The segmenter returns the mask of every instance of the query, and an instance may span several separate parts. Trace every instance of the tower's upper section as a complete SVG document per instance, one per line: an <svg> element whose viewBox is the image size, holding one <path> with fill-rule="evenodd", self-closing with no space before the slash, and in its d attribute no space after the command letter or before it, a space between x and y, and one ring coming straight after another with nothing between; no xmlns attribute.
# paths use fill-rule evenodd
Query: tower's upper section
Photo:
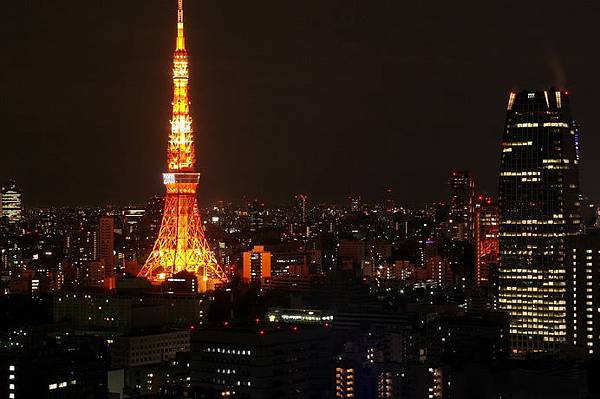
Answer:
<svg viewBox="0 0 600 399"><path fill-rule="evenodd" d="M183 17L183 0L178 0L178 12L177 17L178 15L177 28L177 37L176 50L185 50L184 24L182 23L184 22Z"/></svg>
<svg viewBox="0 0 600 399"><path fill-rule="evenodd" d="M176 46L173 58L173 96L171 126L171 132L169 138L168 151L168 172L191 172L195 171L195 160L192 125L192 119L190 115L189 85L188 55L185 46L185 40L183 16L183 0L178 0L177 27L177 33Z"/></svg>
<svg viewBox="0 0 600 399"><path fill-rule="evenodd" d="M570 112L569 108L570 102L570 95L568 91L551 88L543 91L532 91L528 90L517 92L510 92L507 110L517 114L529 115L528 118L531 118L531 114L536 112L543 116L555 113L564 114Z"/></svg>
<svg viewBox="0 0 600 399"><path fill-rule="evenodd" d="M498 197L502 222L500 226L501 240L529 240L548 239L578 232L580 226L579 207L579 130L571 114L570 97L567 91L551 89L534 91L530 90L511 93L508 100L507 113L502 142ZM537 248L543 256L544 247L538 244L526 244L532 247L517 248L520 252L511 252L515 254L532 256L532 248ZM532 259L538 259L535 250ZM510 251L516 251L513 247Z"/></svg>

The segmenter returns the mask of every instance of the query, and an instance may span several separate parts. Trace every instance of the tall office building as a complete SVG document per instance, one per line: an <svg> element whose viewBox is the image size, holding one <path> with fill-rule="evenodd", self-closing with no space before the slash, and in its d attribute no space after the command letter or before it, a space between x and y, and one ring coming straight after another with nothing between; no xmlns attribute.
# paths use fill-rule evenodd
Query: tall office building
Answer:
<svg viewBox="0 0 600 399"><path fill-rule="evenodd" d="M467 240L471 241L473 238L473 216L475 201L475 188L474 177L470 171L452 171L449 178L450 194L450 205L449 218L450 238L457 240Z"/></svg>
<svg viewBox="0 0 600 399"><path fill-rule="evenodd" d="M1 210L0 214L2 217L6 217L9 223L15 223L21 220L22 215L21 192L17 187L15 182L11 180L9 182L2 186L0 203L1 205Z"/></svg>
<svg viewBox="0 0 600 399"><path fill-rule="evenodd" d="M104 277L107 279L115 278L114 244L114 216L106 215L99 218L99 257L104 265ZM114 288L114 284L110 286Z"/></svg>
<svg viewBox="0 0 600 399"><path fill-rule="evenodd" d="M580 230L578 168L579 155L578 130L571 116L569 96L565 91L548 90L511 93L508 102L506 123L503 135L499 184L499 212L500 220L499 237L500 255L499 280L499 307L511 315L510 334L513 353L554 350L566 340L567 305L566 300L565 239L569 236L578 234Z"/></svg>
<svg viewBox="0 0 600 399"><path fill-rule="evenodd" d="M491 197L478 196L475 204L474 217L474 225L475 263L475 286L482 287L488 286L493 268L497 268L499 255L498 231L499 227L498 222L498 208Z"/></svg>

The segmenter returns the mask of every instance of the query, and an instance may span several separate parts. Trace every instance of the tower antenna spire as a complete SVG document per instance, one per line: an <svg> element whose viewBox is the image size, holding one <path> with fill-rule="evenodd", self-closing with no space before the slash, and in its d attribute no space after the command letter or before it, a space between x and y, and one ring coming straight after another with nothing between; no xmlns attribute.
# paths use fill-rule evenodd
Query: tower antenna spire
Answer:
<svg viewBox="0 0 600 399"><path fill-rule="evenodd" d="M178 0L177 24L177 37L176 50L185 50L184 24L183 15L183 0Z"/></svg>

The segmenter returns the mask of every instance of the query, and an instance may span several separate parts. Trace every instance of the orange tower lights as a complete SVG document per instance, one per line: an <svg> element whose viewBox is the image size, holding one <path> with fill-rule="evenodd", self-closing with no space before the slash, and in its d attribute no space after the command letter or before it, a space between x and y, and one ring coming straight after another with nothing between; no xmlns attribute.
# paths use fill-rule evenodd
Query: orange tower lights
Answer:
<svg viewBox="0 0 600 399"><path fill-rule="evenodd" d="M183 0L178 0L178 14L176 47L173 59L173 96L171 125L167 153L167 173L162 174L166 190L165 205L160 230L152 251L138 276L145 277L157 285L179 271L193 272L198 278L200 291L205 291L213 287L215 283L227 282L227 276L219 265L205 238L204 231L198 207L196 193L200 175L196 169L192 123L190 112L188 55L185 45L183 17Z"/></svg>

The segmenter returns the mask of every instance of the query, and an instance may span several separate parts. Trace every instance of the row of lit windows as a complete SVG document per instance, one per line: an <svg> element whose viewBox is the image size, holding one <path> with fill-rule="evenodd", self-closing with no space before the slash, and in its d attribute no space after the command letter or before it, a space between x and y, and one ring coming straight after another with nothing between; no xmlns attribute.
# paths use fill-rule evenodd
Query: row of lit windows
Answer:
<svg viewBox="0 0 600 399"><path fill-rule="evenodd" d="M501 222L502 225L521 225L525 224L529 225L534 224L564 224L564 220L559 220L549 219L545 220L539 219L530 219L512 220L508 219Z"/></svg>
<svg viewBox="0 0 600 399"><path fill-rule="evenodd" d="M503 310L510 311L511 316L521 321L538 322L548 324L558 324L564 321L563 319L566 317L565 311L553 313L545 313L538 311L533 312L529 312L521 311L521 308L514 308L509 306L508 308L502 307Z"/></svg>
<svg viewBox="0 0 600 399"><path fill-rule="evenodd" d="M546 169L558 169L565 170L569 169L569 166L563 165L555 165L549 164L551 165L544 165L543 168Z"/></svg>
<svg viewBox="0 0 600 399"><path fill-rule="evenodd" d="M67 385L74 385L76 384L76 380L71 380L68 384L67 381L65 381L58 383L49 384L49 390L55 390L55 389L67 387Z"/></svg>
<svg viewBox="0 0 600 399"><path fill-rule="evenodd" d="M205 352L214 353L218 353L236 355L246 355L248 356L252 354L250 350L237 350L233 349L217 348L209 348L211 347L203 349Z"/></svg>
<svg viewBox="0 0 600 399"><path fill-rule="evenodd" d="M531 295L534 293L538 293L542 294L555 292L558 293L564 293L566 289L562 288L550 288L544 285L540 287L507 286L501 287L501 292L506 296L515 297L534 298L540 295ZM561 285L566 285L563 281ZM514 293L510 291L515 291Z"/></svg>
<svg viewBox="0 0 600 399"><path fill-rule="evenodd" d="M525 334L536 335L559 336L566 336L566 331L559 331L555 329L544 330L544 329L529 330L529 329L520 328L520 326L511 326L514 327L510 329L510 334ZM564 329L566 330L566 326Z"/></svg>
<svg viewBox="0 0 600 399"><path fill-rule="evenodd" d="M564 237L567 235L563 232L540 233L524 232L502 232L498 234L501 237Z"/></svg>
<svg viewBox="0 0 600 399"><path fill-rule="evenodd" d="M563 122L544 122L541 126L544 127L561 127L568 128L569 126L567 123ZM526 122L524 123L517 123L515 126L518 128L525 128L540 127L540 125L540 123L534 122Z"/></svg>
<svg viewBox="0 0 600 399"><path fill-rule="evenodd" d="M519 146L529 146L533 145L533 141L515 141L513 142L504 142L503 141L502 146L506 147Z"/></svg>
<svg viewBox="0 0 600 399"><path fill-rule="evenodd" d="M504 171L506 172L501 172L500 176L540 176L542 172L536 171L522 171L518 172L510 171Z"/></svg>
<svg viewBox="0 0 600 399"><path fill-rule="evenodd" d="M547 303L542 304L530 302L526 302L506 300L502 298L498 300L501 308L506 310L513 309L519 312L529 311L533 312L537 315L548 317L559 317L554 313L549 313L552 311L548 310L548 306L564 306L562 305L551 305Z"/></svg>
<svg viewBox="0 0 600 399"><path fill-rule="evenodd" d="M548 279L555 279L562 280L563 276L567 271L564 269L553 269L549 270L531 269L509 268L502 268L499 272L510 274L510 273L525 274L525 273L531 275L542 276Z"/></svg>
<svg viewBox="0 0 600 399"><path fill-rule="evenodd" d="M567 164L571 162L570 161L569 159L543 159L542 162L544 164L558 164L563 163Z"/></svg>
<svg viewBox="0 0 600 399"><path fill-rule="evenodd" d="M502 307L507 307L511 306L516 309L520 309L524 310L529 309L535 311L541 311L543 307L552 306L561 306L566 305L565 300L556 301L551 301L544 296L539 296L538 299L528 299L524 300L516 298L506 298L502 294L498 300Z"/></svg>
<svg viewBox="0 0 600 399"><path fill-rule="evenodd" d="M515 309L519 311L511 313L514 315L533 316L540 316L549 315L548 311L551 312L560 312L558 311L566 312L566 306L548 306L545 310L548 312L541 312L539 308L536 307L536 312L531 311L527 311L527 309L520 306L512 306L508 305L507 308L510 309Z"/></svg>
<svg viewBox="0 0 600 399"><path fill-rule="evenodd" d="M553 331L556 330L566 330L566 326L565 324L561 324L558 326L549 326L546 324L524 323L519 323L518 326L512 326L521 329L526 329L526 328L539 330L543 330L543 331L552 329ZM564 332L560 334L560 335L564 335Z"/></svg>
<svg viewBox="0 0 600 399"><path fill-rule="evenodd" d="M500 277L501 280L545 280L549 278L541 275L521 274L513 274L502 271L502 275ZM543 286L553 286L555 285L564 287L565 283L560 281L555 282L549 281L551 282L543 282Z"/></svg>

